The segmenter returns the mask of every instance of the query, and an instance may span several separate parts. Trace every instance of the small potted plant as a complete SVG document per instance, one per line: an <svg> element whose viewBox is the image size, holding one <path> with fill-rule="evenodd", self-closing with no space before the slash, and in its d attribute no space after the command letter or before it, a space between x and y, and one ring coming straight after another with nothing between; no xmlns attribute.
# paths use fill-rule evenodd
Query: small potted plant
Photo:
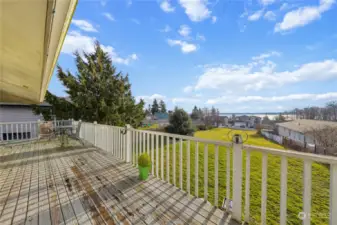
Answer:
<svg viewBox="0 0 337 225"><path fill-rule="evenodd" d="M138 160L139 176L140 180L146 180L148 177L149 171L151 167L151 160L148 154L144 153L139 156Z"/></svg>

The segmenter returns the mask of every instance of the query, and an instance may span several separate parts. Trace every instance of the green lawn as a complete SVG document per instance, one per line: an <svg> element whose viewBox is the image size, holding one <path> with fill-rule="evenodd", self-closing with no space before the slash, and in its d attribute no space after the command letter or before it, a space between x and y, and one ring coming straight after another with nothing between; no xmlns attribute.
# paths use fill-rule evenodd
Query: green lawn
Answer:
<svg viewBox="0 0 337 225"><path fill-rule="evenodd" d="M329 202L329 168L325 165L314 163L312 173L312 209L311 224L328 224ZM302 177L303 163L301 160L289 159L288 162L288 224L301 224L301 220L297 217L298 213L302 211L302 193L303 185ZM267 224L279 224L280 181L280 157L268 155L268 182L267 215ZM260 224L261 190L261 180L262 154L258 152L251 152L251 159L250 198L250 206L251 224ZM219 147L219 199L218 204L220 205L226 194L226 147ZM208 199L213 205L214 201L214 145L208 145ZM216 140L229 141L227 135L230 129L224 128L211 129L213 130L195 132L195 137ZM248 137L247 144L283 149L280 145L273 143L257 135L252 131L247 131ZM203 198L204 192L204 145L199 142L199 171L199 196ZM191 191L194 195L194 186L195 172L194 170L196 146L194 142L190 142L190 147ZM183 142L183 187L186 191L187 157L187 142ZM177 140L176 147L176 183L179 187L179 144ZM170 149L170 159L169 163L170 169L170 182L173 183L172 168L172 150L173 148L171 140ZM243 157L243 192L245 188L245 151ZM164 174L166 179L166 152L167 146L164 144ZM245 194L242 194L242 212L244 212L244 200ZM244 133L239 130L232 133ZM160 154L158 165L160 171ZM161 145L159 142L159 154Z"/></svg>

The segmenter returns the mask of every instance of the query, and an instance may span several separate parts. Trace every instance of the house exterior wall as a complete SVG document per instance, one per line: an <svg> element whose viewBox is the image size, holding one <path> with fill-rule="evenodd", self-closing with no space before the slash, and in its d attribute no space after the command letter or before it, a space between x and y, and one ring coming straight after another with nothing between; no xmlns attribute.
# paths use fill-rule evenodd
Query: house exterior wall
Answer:
<svg viewBox="0 0 337 225"><path fill-rule="evenodd" d="M11 122L34 122L40 120L38 119L42 120L43 117L34 114L31 107L27 106L14 106L10 105L12 106L0 106L0 123Z"/></svg>
<svg viewBox="0 0 337 225"><path fill-rule="evenodd" d="M311 137L307 135L305 135L299 132L292 130L286 128L281 126L278 126L278 132L280 136L293 140L298 142L310 144L314 144L314 143Z"/></svg>

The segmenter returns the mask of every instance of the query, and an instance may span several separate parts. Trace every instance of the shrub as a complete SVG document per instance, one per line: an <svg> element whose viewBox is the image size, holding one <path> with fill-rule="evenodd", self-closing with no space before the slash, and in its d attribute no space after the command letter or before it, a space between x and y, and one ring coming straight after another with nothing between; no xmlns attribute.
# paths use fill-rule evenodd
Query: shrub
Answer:
<svg viewBox="0 0 337 225"><path fill-rule="evenodd" d="M149 155L145 153L144 153L140 155L138 159L138 165L142 167L150 167L151 165L151 160Z"/></svg>
<svg viewBox="0 0 337 225"><path fill-rule="evenodd" d="M197 129L200 130L206 130L207 129L206 125L202 124L198 125L197 124Z"/></svg>
<svg viewBox="0 0 337 225"><path fill-rule="evenodd" d="M169 122L170 124L165 128L166 132L183 135L186 135L194 131L193 130L191 127L191 121L187 112L180 108L178 108L176 107L174 111L170 116L169 118Z"/></svg>

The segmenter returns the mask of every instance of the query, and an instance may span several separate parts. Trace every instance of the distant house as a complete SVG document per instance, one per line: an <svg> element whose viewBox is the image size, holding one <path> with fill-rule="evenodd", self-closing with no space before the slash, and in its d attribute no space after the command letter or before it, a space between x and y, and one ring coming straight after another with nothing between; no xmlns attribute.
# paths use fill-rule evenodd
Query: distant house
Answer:
<svg viewBox="0 0 337 225"><path fill-rule="evenodd" d="M162 113L159 112L155 113L153 117L154 117L155 120L168 120L169 116L169 114L167 113Z"/></svg>
<svg viewBox="0 0 337 225"><path fill-rule="evenodd" d="M0 102L0 140L9 140L16 139L16 137L23 138L23 139L32 137L37 134L35 130L33 135L32 130L28 131L27 127L29 122L36 122L39 120L43 120L43 116L34 114L32 110L32 105L25 104L11 103L6 103ZM50 103L43 102L45 103L40 104L41 107L51 107ZM14 121L21 126L14 126L14 127L10 124L5 124L12 122ZM22 129L26 129L26 131L22 132Z"/></svg>
<svg viewBox="0 0 337 225"><path fill-rule="evenodd" d="M337 128L337 122L326 121L316 120L310 120L303 119L299 120L295 120L287 122L279 123L276 124L277 130L279 135L287 139L304 144L314 145L314 141L313 138L306 134L310 129L314 128L319 129L320 127L322 128L328 126Z"/></svg>
<svg viewBox="0 0 337 225"><path fill-rule="evenodd" d="M258 124L262 123L261 122L261 118L256 116L252 116L242 115L244 116L240 116L234 117L233 123L233 127L244 128L256 128Z"/></svg>

